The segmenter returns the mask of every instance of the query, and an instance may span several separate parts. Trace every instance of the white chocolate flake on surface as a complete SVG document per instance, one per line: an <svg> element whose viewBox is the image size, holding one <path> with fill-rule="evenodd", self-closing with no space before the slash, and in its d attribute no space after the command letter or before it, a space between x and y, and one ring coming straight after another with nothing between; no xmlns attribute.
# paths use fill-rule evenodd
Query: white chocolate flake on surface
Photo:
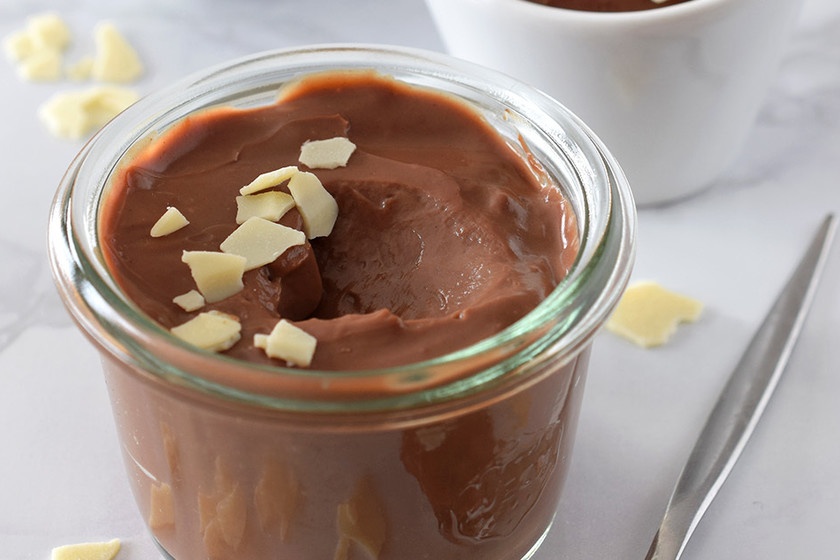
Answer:
<svg viewBox="0 0 840 560"><path fill-rule="evenodd" d="M222 352L233 346L240 338L241 325L236 317L213 310L202 313L182 324L171 329L174 335L184 341L200 348L214 352Z"/></svg>
<svg viewBox="0 0 840 560"><path fill-rule="evenodd" d="M221 252L203 251L184 251L182 255L182 261L187 264L199 291L208 303L214 303L222 300L242 290L244 286L242 276L245 270L246 260L243 256Z"/></svg>
<svg viewBox="0 0 840 560"><path fill-rule="evenodd" d="M164 213L153 226L150 231L150 235L155 238L165 236L181 229L189 224L187 218L175 207L169 206Z"/></svg>
<svg viewBox="0 0 840 560"><path fill-rule="evenodd" d="M97 26L94 33L96 48L96 54L91 71L93 78L100 81L125 83L134 81L143 74L144 68L136 51L111 22L100 22Z"/></svg>
<svg viewBox="0 0 840 560"><path fill-rule="evenodd" d="M301 231L257 217L252 217L243 223L222 242L220 247L223 252L243 256L246 260L245 270L251 270L272 262L291 247L304 244L306 240L305 235Z"/></svg>
<svg viewBox="0 0 840 560"><path fill-rule="evenodd" d="M30 17L27 22L26 31L36 48L48 48L58 50L63 50L68 46L72 39L71 31L65 21L56 12L47 12Z"/></svg>
<svg viewBox="0 0 840 560"><path fill-rule="evenodd" d="M173 297L173 302L184 310L188 312L196 311L205 305L205 300L201 293L196 290L191 290L174 298Z"/></svg>
<svg viewBox="0 0 840 560"><path fill-rule="evenodd" d="M39 108L39 116L53 136L75 139L80 139L93 130L99 128L137 100L139 96L131 89L113 86L95 86L86 90L57 93Z"/></svg>
<svg viewBox="0 0 840 560"><path fill-rule="evenodd" d="M3 46L4 52L8 59L14 62L19 62L23 60L34 52L36 48L29 33L25 29L14 31L5 37L3 41Z"/></svg>
<svg viewBox="0 0 840 560"><path fill-rule="evenodd" d="M35 82L36 81L44 82L57 81L62 77L62 72L63 58L61 52L55 49L49 48L40 49L23 59L18 66L18 75L22 80Z"/></svg>
<svg viewBox="0 0 840 560"><path fill-rule="evenodd" d="M300 152L299 161L311 169L333 169L346 166L350 157L356 148L355 144L345 137L336 137L329 139L308 141L303 144Z"/></svg>
<svg viewBox="0 0 840 560"><path fill-rule="evenodd" d="M304 230L308 239L312 239L318 237L327 236L331 233L338 215L338 205L334 198L324 187L316 175L308 172L299 172L290 179L288 187L304 222Z"/></svg>
<svg viewBox="0 0 840 560"><path fill-rule="evenodd" d="M285 320L280 320L275 326L264 342L265 342L264 350L269 357L284 360L294 365L301 366L307 366L311 363L318 341L311 335ZM255 335L255 346L261 347L258 343Z"/></svg>
<svg viewBox="0 0 840 560"><path fill-rule="evenodd" d="M253 194L279 185L289 179L298 172L297 166L287 166L282 168L261 174L250 183L240 189L240 195L246 195Z"/></svg>
<svg viewBox="0 0 840 560"><path fill-rule="evenodd" d="M51 555L51 560L111 560L116 556L120 549L120 539L113 539L106 542L94 542L64 545L54 548Z"/></svg>
<svg viewBox="0 0 840 560"><path fill-rule="evenodd" d="M30 17L25 28L11 33L4 39L3 46L7 57L17 64L17 71L20 78L25 81L58 81L62 76L63 52L71 40L71 34L68 26L56 13L48 12Z"/></svg>
<svg viewBox="0 0 840 560"><path fill-rule="evenodd" d="M628 287L626 291L606 325L608 330L625 338L642 347L647 348L665 344L675 332L679 323L696 321L703 309L702 303L693 299L667 290L655 282L641 282Z"/></svg>
<svg viewBox="0 0 840 560"><path fill-rule="evenodd" d="M278 191L272 191L250 195L242 195L236 197L237 209L236 224L242 224L252 217L259 217L274 222L280 220L290 209L294 208L295 204L294 200L289 194Z"/></svg>

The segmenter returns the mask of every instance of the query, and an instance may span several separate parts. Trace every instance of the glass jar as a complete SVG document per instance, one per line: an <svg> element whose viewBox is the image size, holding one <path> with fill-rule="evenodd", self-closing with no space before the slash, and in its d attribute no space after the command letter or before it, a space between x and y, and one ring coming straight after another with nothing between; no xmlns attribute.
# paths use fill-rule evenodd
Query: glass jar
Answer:
<svg viewBox="0 0 840 560"><path fill-rule="evenodd" d="M214 558L336 558L497 560L528 557L536 550L552 523L569 463L592 339L618 301L629 276L634 252L635 210L627 182L612 156L584 124L556 101L504 75L439 54L402 48L336 44L264 53L207 70L140 100L96 134L72 163L57 192L49 222L50 258L59 292L80 328L100 351L129 479L141 513L163 553L178 560ZM467 348L433 360L385 370L357 372L326 372L255 365L190 348L142 313L125 297L109 272L100 249L97 224L103 197L118 166L162 131L191 113L215 106L254 107L272 103L282 84L317 71L365 68L454 96L477 110L543 178L559 185L575 212L580 251L568 275L539 307L501 333Z"/></svg>

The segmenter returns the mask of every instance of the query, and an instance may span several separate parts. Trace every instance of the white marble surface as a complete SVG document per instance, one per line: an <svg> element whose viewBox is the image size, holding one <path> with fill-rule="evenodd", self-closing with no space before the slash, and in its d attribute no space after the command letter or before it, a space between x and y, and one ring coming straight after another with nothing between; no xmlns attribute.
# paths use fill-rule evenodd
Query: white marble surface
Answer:
<svg viewBox="0 0 840 560"><path fill-rule="evenodd" d="M737 165L709 191L676 205L640 211L636 279L653 279L707 303L701 322L681 330L669 346L645 352L604 332L597 340L571 472L555 524L536 559L643 559L676 477L717 392L824 214L840 210L840 4L834 0L808 0L758 121ZM4 173L0 209L0 557L11 560L47 558L52 547L71 542L118 537L124 542L121 560L159 558L133 504L123 472L97 355L71 324L52 288L46 259L45 223L55 186L81 143L51 138L35 117L38 105L68 84L22 84L5 59L0 63L0 159ZM760 558L767 560L836 558L840 515L840 248L835 247L802 340L755 436L689 545L683 559ZM20 27L28 15L55 8L68 19L78 39L73 54L90 51L93 23L113 19L139 49L150 72L136 87L145 93L191 71L257 50L319 42L378 42L443 50L422 0L287 0L283 1L147 0L51 2L30 0L0 2L0 36Z"/></svg>

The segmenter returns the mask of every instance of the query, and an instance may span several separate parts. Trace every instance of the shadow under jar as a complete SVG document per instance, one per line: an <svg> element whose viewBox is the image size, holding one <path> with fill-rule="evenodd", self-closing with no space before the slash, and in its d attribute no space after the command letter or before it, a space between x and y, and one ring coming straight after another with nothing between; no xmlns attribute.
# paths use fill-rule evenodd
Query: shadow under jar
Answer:
<svg viewBox="0 0 840 560"><path fill-rule="evenodd" d="M72 163L57 193L49 223L50 257L59 292L78 325L100 352L129 479L139 508L161 550L174 559L268 558L411 560L415 559L504 560L529 557L538 547L553 521L569 463L592 339L617 303L629 276L634 252L635 210L625 178L611 155L583 123L552 99L503 75L438 54L401 48L351 45L305 48L264 53L205 71L141 100L101 130ZM192 348L139 310L120 288L103 257L99 221L110 184L121 164L184 117L214 106L253 108L274 102L278 89L291 81L320 71L371 69L405 83L444 93L475 109L530 166L536 178L560 189L572 210L579 248L566 276L536 308L504 330L465 348L421 362L379 370L320 371L246 362Z"/></svg>

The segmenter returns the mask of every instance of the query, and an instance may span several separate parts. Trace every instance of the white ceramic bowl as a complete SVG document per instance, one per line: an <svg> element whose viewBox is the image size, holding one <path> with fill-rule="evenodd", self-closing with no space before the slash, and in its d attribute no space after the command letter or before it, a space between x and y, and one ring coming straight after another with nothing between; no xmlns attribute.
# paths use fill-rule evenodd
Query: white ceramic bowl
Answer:
<svg viewBox="0 0 840 560"><path fill-rule="evenodd" d="M604 140L627 174L638 205L658 204L683 198L710 185L736 158L752 126L774 72L786 38L794 24L801 0L695 0L638 12L588 12L551 7L522 0L426 0L449 53L504 72L546 91L581 117Z"/></svg>

